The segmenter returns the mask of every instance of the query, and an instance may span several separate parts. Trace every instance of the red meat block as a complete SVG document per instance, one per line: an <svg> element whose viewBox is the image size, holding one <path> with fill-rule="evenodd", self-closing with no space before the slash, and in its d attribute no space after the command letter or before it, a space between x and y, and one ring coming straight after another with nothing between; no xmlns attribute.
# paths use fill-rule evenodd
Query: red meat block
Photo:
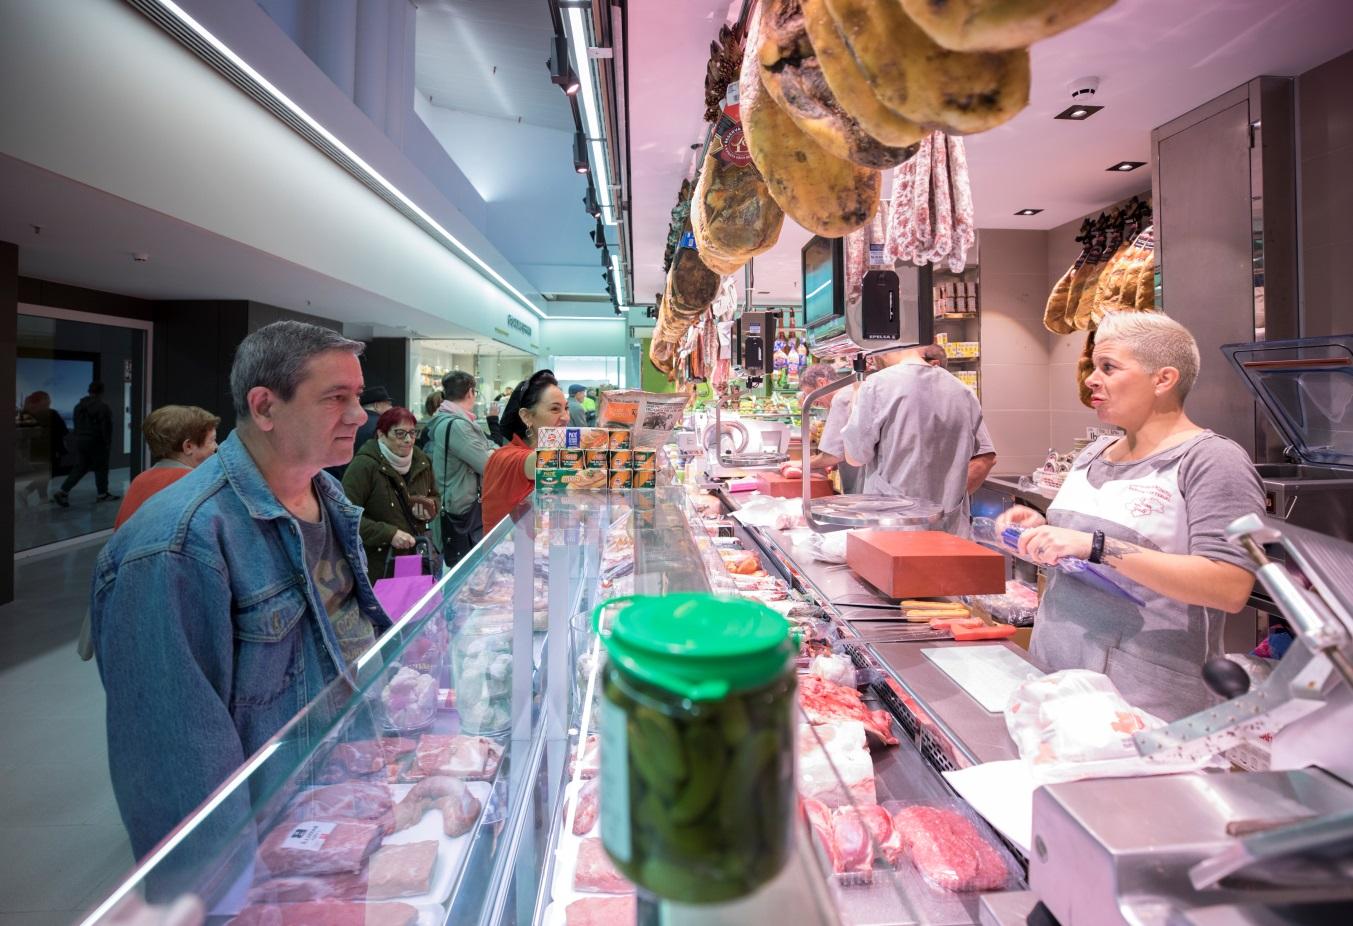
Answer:
<svg viewBox="0 0 1353 926"><path fill-rule="evenodd" d="M859 807L858 813L871 834L875 848L891 866L895 867L902 854L902 840L893 823L892 817L887 810L877 805Z"/></svg>
<svg viewBox="0 0 1353 926"><path fill-rule="evenodd" d="M844 863L837 847L832 824L831 810L827 805L817 799L803 798L801 802L805 816L816 838L826 854L834 872L844 871Z"/></svg>
<svg viewBox="0 0 1353 926"><path fill-rule="evenodd" d="M578 793L577 804L572 831L574 835L583 836L591 832L597 821L599 813L599 787L600 779L590 779L583 784Z"/></svg>
<svg viewBox="0 0 1353 926"><path fill-rule="evenodd" d="M581 840L574 877L574 889L581 892L620 894L633 892L634 886L616 870L604 848L601 839L595 836Z"/></svg>
<svg viewBox="0 0 1353 926"><path fill-rule="evenodd" d="M245 907L230 922L230 926L412 926L417 922L418 912L413 906L401 903L384 903L372 904L333 902L295 903L257 905Z"/></svg>
<svg viewBox="0 0 1353 926"><path fill-rule="evenodd" d="M860 872L869 871L873 866L873 847L869 830L855 808L837 808L832 817L832 832L838 851L838 863L835 867L836 872Z"/></svg>
<svg viewBox="0 0 1353 926"><path fill-rule="evenodd" d="M566 926L632 926L636 917L636 899L633 895L625 896L584 898L572 902L565 908Z"/></svg>
<svg viewBox="0 0 1353 926"><path fill-rule="evenodd" d="M430 890L439 845L434 840L393 846L385 846L372 855L366 868L362 872L323 876L296 876L270 879L252 887L247 898L251 904L269 904L320 901L350 901L381 900L424 894Z"/></svg>
<svg viewBox="0 0 1353 926"><path fill-rule="evenodd" d="M885 710L868 710L857 690L830 682L814 676L801 676L798 681L799 703L811 724L828 724L840 720L860 720L871 739L886 745L897 745L898 739L893 735L891 718Z"/></svg>
<svg viewBox="0 0 1353 926"><path fill-rule="evenodd" d="M490 780L495 776L501 759L502 749L495 741L484 737L468 735L451 736L436 734L425 734L420 739L415 753L414 766L422 775L448 775L470 780Z"/></svg>
<svg viewBox="0 0 1353 926"><path fill-rule="evenodd" d="M470 792L463 780L449 776L433 776L419 781L399 803L394 810L394 824L397 829L404 829L416 825L427 811L434 809L441 811L443 818L443 829L446 835L453 837L463 835L471 828L482 810L481 802Z"/></svg>
<svg viewBox="0 0 1353 926"><path fill-rule="evenodd" d="M330 819L374 820L389 814L395 804L389 789L385 784L364 781L333 784L302 792L293 803L289 816L291 820Z"/></svg>
<svg viewBox="0 0 1353 926"><path fill-rule="evenodd" d="M995 890L1004 886L1008 878L1006 867L996 850L986 841L967 818L955 811L919 805L900 809L893 817L894 826L900 836L904 854L932 886L948 891L957 892Z"/></svg>
<svg viewBox="0 0 1353 926"><path fill-rule="evenodd" d="M320 875L359 871L368 857L374 852L385 832L384 827L377 822L352 820L288 820L273 829L264 840L258 851L258 857L270 875Z"/></svg>

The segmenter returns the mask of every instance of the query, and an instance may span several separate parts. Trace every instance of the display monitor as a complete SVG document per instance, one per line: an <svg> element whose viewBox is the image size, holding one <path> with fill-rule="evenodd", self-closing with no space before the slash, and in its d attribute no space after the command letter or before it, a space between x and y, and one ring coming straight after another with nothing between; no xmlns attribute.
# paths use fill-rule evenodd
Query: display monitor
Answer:
<svg viewBox="0 0 1353 926"><path fill-rule="evenodd" d="M844 285L843 276L844 260L842 240L814 236L803 246L801 255L804 319L805 326L810 329L820 326L844 314Z"/></svg>

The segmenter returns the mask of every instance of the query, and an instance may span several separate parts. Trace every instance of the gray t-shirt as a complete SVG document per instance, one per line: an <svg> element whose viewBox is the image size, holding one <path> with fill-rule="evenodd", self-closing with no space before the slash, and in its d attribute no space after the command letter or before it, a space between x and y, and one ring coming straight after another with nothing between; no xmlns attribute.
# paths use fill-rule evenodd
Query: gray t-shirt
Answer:
<svg viewBox="0 0 1353 926"><path fill-rule="evenodd" d="M832 394L821 438L818 445L821 452L836 457L842 461L837 468L841 479L842 493L847 494L857 494L863 491L865 468L850 465L845 460L845 451L842 435L845 426L849 420L854 394L854 389L849 385Z"/></svg>
<svg viewBox="0 0 1353 926"><path fill-rule="evenodd" d="M966 468L971 458L996 451L984 425L981 407L975 395L946 370L921 363L903 362L875 373L864 381L854 398L849 420L841 435L847 457L866 466L865 493L895 496L907 496L941 505L945 514L938 528L967 538L971 530Z"/></svg>
<svg viewBox="0 0 1353 926"><path fill-rule="evenodd" d="M324 504L320 502L321 522L313 523L298 518L308 570L314 581L340 646L343 659L349 666L375 643L375 632L370 620L363 614L354 591L355 580L351 566L333 533Z"/></svg>
<svg viewBox="0 0 1353 926"><path fill-rule="evenodd" d="M1114 463L1104 456L1117 437L1100 438L1081 453L1047 513L1051 525L1086 532L1102 529L1107 537L1172 554L1189 554L1254 569L1244 550L1224 537L1225 527L1242 515L1264 512L1264 495L1258 475L1245 452L1228 438L1208 431L1142 460ZM1204 661L1222 654L1223 611L1178 602L1121 576L1122 583L1145 601L1144 607L1099 590L1073 577L1054 571L1041 604L1030 649L1032 657L1049 671L1078 667L1106 673L1129 702L1168 721L1183 717L1216 703L1199 674Z"/></svg>

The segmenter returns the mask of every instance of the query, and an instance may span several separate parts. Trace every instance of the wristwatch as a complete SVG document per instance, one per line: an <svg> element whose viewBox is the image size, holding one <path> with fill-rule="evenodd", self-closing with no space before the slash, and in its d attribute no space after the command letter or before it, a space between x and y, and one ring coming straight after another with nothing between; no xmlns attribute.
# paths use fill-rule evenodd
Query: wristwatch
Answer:
<svg viewBox="0 0 1353 926"><path fill-rule="evenodd" d="M1098 564L1102 563L1105 543L1105 535L1103 531L1097 530L1092 533L1092 543L1090 553L1088 559L1090 563Z"/></svg>

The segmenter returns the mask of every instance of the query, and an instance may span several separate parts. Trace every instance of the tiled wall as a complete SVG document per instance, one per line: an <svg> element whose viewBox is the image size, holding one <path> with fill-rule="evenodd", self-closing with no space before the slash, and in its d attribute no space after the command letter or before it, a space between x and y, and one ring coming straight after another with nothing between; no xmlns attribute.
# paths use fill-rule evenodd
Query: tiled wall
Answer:
<svg viewBox="0 0 1353 926"><path fill-rule="evenodd" d="M1300 75L1297 82L1301 181L1300 243L1302 258L1302 334L1306 336L1353 333L1353 265L1348 256L1353 247L1353 101L1353 51Z"/></svg>
<svg viewBox="0 0 1353 926"><path fill-rule="evenodd" d="M1039 231L981 230L979 255L981 298L981 394L985 420L998 454L996 470L1000 474L1028 473L1043 462L1048 448L1048 350L1042 317L1047 295L1047 235Z"/></svg>

